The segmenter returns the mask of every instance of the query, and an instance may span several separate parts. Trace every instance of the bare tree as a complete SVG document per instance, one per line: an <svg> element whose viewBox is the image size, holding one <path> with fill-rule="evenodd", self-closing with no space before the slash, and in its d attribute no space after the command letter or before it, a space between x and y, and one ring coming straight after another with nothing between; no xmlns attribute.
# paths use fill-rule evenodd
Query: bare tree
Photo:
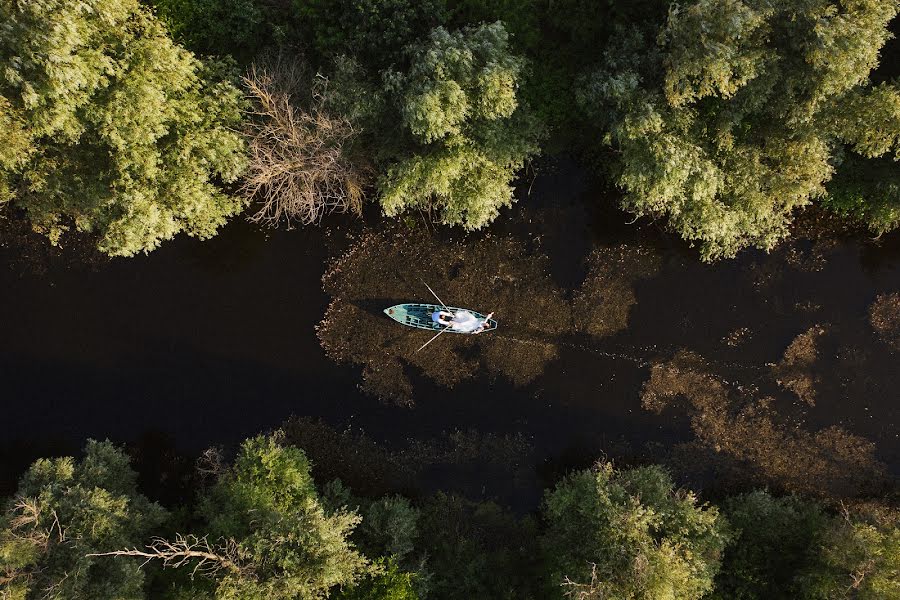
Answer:
<svg viewBox="0 0 900 600"><path fill-rule="evenodd" d="M249 570L239 564L237 544L232 540L226 540L219 546L212 546L206 537L176 534L175 540L171 541L161 538L154 538L143 550L135 548L102 553L93 553L86 556L123 556L145 558L144 565L153 560L161 560L164 567L178 568L191 564L195 564L190 576L199 574L210 575L223 570L239 574L247 575Z"/></svg>
<svg viewBox="0 0 900 600"><path fill-rule="evenodd" d="M324 215L334 212L361 212L364 188L368 173L348 158L347 148L357 132L348 120L330 113L325 106L326 80L320 76L312 86L301 84L302 69L278 60L270 67L253 66L243 80L255 107L247 132L250 150L250 165L241 191L246 197L259 200L263 205L249 220L276 226L283 221L290 226L292 222L311 224L320 222ZM292 95L309 96L302 108L292 103Z"/></svg>

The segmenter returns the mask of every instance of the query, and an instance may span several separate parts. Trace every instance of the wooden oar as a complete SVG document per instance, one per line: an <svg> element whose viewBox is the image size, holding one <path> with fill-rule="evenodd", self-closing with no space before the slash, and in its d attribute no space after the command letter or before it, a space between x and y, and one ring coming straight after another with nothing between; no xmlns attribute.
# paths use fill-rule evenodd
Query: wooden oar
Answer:
<svg viewBox="0 0 900 600"><path fill-rule="evenodd" d="M450 329L452 327L447 326L430 339L429 341L424 344L418 349L417 349L416 353L422 350L423 349L443 333Z"/></svg>
<svg viewBox="0 0 900 600"><path fill-rule="evenodd" d="M455 314L450 309L437 295L427 283L423 281L423 283L429 290L434 296L445 310L451 314Z"/></svg>

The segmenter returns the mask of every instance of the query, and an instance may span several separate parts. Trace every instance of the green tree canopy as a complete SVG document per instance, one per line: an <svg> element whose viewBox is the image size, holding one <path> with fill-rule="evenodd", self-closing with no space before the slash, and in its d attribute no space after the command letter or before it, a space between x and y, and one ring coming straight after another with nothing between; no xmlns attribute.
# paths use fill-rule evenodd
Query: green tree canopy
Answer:
<svg viewBox="0 0 900 600"><path fill-rule="evenodd" d="M320 61L340 55L352 56L371 71L377 72L403 60L402 52L405 47L418 41L435 27L443 24L446 19L445 0L294 0L301 27L311 39Z"/></svg>
<svg viewBox="0 0 900 600"><path fill-rule="evenodd" d="M219 571L215 596L217 600L285 600L325 598L335 586L352 586L370 570L367 561L347 539L360 519L355 513L339 510L329 513L321 505L310 474L310 465L302 449L281 445L275 436L261 436L244 441L234 466L201 498L200 511L206 524L209 539L226 540L225 551L237 567Z"/></svg>
<svg viewBox="0 0 900 600"><path fill-rule="evenodd" d="M768 250L786 235L794 211L823 196L834 168L835 154L845 142L868 159L898 150L900 91L896 85L870 86L868 77L889 34L887 24L898 13L898 0L812 0L808 2L753 0L694 0L672 6L665 24L623 23L606 50L602 67L585 79L580 95L582 104L603 123L607 140L618 152L614 167L616 180L625 192L623 207L639 215L664 216L682 237L700 245L704 259L731 256L748 244Z"/></svg>
<svg viewBox="0 0 900 600"><path fill-rule="evenodd" d="M536 527L531 519L519 519L492 501L472 502L458 496L438 492L423 503L417 547L424 551L427 558L423 577L427 578L427 597L451 600L467 600L475 598L487 598L499 600L527 600L544 597L539 594L540 557L536 547Z"/></svg>
<svg viewBox="0 0 900 600"><path fill-rule="evenodd" d="M192 51L204 54L229 55L244 59L251 58L267 39L266 33L266 12L263 8L270 5L253 0L144 0L155 8L158 16L163 20L174 37Z"/></svg>
<svg viewBox="0 0 900 600"><path fill-rule="evenodd" d="M242 201L222 193L213 182L234 180L245 166L242 137L230 129L239 122L242 102L238 89L226 80L222 64L203 64L171 41L162 25L134 0L0 0L0 95L22 125L34 148L27 161L2 162L0 172L13 190L13 202L26 210L35 229L48 235L55 243L69 225L98 234L100 249L112 255L126 256L152 249L181 231L202 238L211 237L227 218L242 210Z"/></svg>
<svg viewBox="0 0 900 600"><path fill-rule="evenodd" d="M724 503L724 511L734 531L734 538L726 551L721 570L716 579L716 587L711 598L724 600L789 600L797 598L804 587L798 574L812 567L816 547L820 544L831 519L817 503L794 497L775 498L763 490L731 498Z"/></svg>
<svg viewBox="0 0 900 600"><path fill-rule="evenodd" d="M392 559L384 559L377 562L375 572L355 586L333 596L337 600L419 600L420 597L415 588L414 581L414 574L403 571Z"/></svg>
<svg viewBox="0 0 900 600"><path fill-rule="evenodd" d="M73 600L112 598L123 600L140 600L144 598L144 575L138 560L128 558L112 559L87 555L141 544L150 531L165 519L165 510L136 492L136 475L130 467L128 458L111 443L90 441L87 445L84 458L79 462L71 458L37 460L22 478L16 495L8 504L0 524L0 597L16 600L36 599Z"/></svg>
<svg viewBox="0 0 900 600"><path fill-rule="evenodd" d="M869 504L852 510L844 510L842 514L835 518L823 537L817 549L817 564L804 575L803 593L795 597L815 600L825 598L832 600L880 600L900 597L900 512L893 508Z"/></svg>
<svg viewBox="0 0 900 600"><path fill-rule="evenodd" d="M517 90L525 62L510 51L507 32L500 22L463 29L452 33L440 27L432 31L427 42L409 47L411 66L408 72L385 72L388 94L395 99L407 144L379 182L382 209L390 217L411 209L436 210L443 222L471 229L483 227L497 216L500 208L511 205L513 198L511 181L526 159L537 152L541 128L520 103Z"/></svg>
<svg viewBox="0 0 900 600"><path fill-rule="evenodd" d="M834 177L827 185L828 195L823 199L823 203L828 209L849 220L866 226L877 235L884 234L900 226L900 166L889 157L866 159L848 150L840 161Z"/></svg>
<svg viewBox="0 0 900 600"><path fill-rule="evenodd" d="M699 504L693 493L676 490L669 475L657 466L618 471L608 463L602 463L592 470L578 471L566 477L552 490L546 493L543 507L546 529L542 539L550 577L550 585L558 598L568 591L562 586L566 578L583 598L600 598L661 600L668 599L697 599L712 590L714 578L719 569L722 552L728 538L724 521L716 508Z"/></svg>
<svg viewBox="0 0 900 600"><path fill-rule="evenodd" d="M0 95L0 206L12 199L13 195L10 185L11 173L19 170L26 161L32 150L31 141L22 119L12 108L7 100Z"/></svg>

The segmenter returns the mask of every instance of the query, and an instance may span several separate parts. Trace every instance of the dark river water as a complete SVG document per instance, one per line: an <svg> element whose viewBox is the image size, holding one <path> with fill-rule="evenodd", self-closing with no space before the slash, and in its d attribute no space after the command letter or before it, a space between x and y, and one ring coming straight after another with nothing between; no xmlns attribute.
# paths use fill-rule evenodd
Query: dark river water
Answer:
<svg viewBox="0 0 900 600"><path fill-rule="evenodd" d="M366 234L361 223L338 224L330 235L321 229L263 231L238 219L208 242L179 238L146 256L81 266L56 253L37 269L21 260L16 247L0 248L0 399L3 409L0 493L9 493L27 464L40 455L75 451L88 436L128 443L160 435L188 454L213 444L231 445L250 435L275 428L291 415L318 417L337 427L353 426L390 445L456 430L523 435L534 448L534 466L606 452L614 456L656 447L657 456L695 437L685 406L654 413L641 407L641 390L652 366L685 347L707 359L710 370L734 388L774 398L774 416L786 428L816 431L832 425L874 443L876 457L896 474L899 460L897 353L871 330L868 310L879 294L900 292L900 236L834 242L798 240L769 253L747 252L733 260L707 265L652 223L629 225L627 215L606 207L611 202L564 165L541 170L528 197L506 212L487 234L451 235L488 253L495 240L515 240L546 263L548 281L571 308L572 330L539 334L554 352L522 381L487 366L450 388L413 364L401 365L412 386L412 407L378 399L360 389L367 359L364 347L343 364L328 357L315 330L333 299L323 290L322 277L333 258L353 248ZM591 250L610 248L646 248L657 260L651 274L631 278L628 264L599 283L601 297L607 284L634 295L625 326L596 336L576 325L601 305L577 290L591 269ZM772 370L796 337L820 326L814 358L797 368L811 377L814 399L804 398L778 384ZM452 289L451 304L466 305L478 296L450 283L437 268L429 283L438 291ZM439 250L447 232L437 232L435 248L420 261L450 260L458 249ZM381 279L402 278L412 265L396 262L383 268ZM359 328L394 326L369 310ZM467 271L492 276L493 262L479 266L468 260ZM390 343L381 338L373 356L393 356ZM471 307L495 311L503 329L505 305ZM424 332L402 332L411 344L428 339ZM365 346L369 339L348 331L343 339ZM508 327L504 344L527 343ZM429 301L425 287L408 301ZM441 360L443 349L415 360ZM618 255L600 252L594 264ZM482 477L476 464L468 477Z"/></svg>

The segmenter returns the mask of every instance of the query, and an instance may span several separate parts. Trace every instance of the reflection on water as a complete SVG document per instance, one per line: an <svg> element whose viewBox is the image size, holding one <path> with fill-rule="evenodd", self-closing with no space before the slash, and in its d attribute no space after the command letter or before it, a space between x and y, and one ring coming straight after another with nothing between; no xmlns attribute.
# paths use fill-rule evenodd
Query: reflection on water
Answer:
<svg viewBox="0 0 900 600"><path fill-rule="evenodd" d="M363 364L363 388L373 395L402 404L412 404L413 386L406 368L413 367L437 384L448 387L480 374L501 376L518 387L531 383L543 373L547 364L559 357L560 344L570 344L571 335L581 331L600 338L623 330L636 299L633 281L652 276L660 261L649 249L625 247L595 249L587 259L588 277L578 290L562 290L549 274L549 258L513 237L482 236L460 240L444 240L426 231L395 227L388 230L364 233L351 250L334 262L323 279L325 290L333 299L319 328L319 337L328 355L338 361ZM417 349L433 335L429 332L406 328L384 317L381 309L398 302L430 301L424 282L428 282L446 303L486 312L493 311L500 324L498 330L480 335L444 335L419 353Z"/></svg>

